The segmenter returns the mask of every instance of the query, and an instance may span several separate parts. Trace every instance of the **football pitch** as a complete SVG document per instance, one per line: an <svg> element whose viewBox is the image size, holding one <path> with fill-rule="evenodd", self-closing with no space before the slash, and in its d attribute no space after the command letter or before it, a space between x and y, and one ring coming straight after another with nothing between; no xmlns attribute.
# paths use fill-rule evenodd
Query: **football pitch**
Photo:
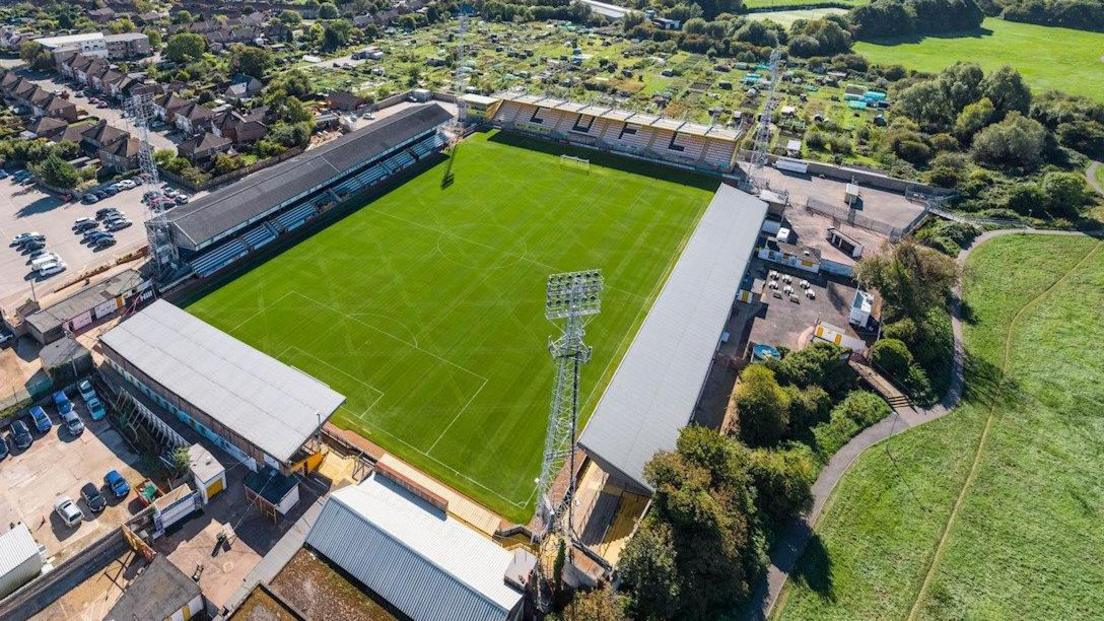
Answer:
<svg viewBox="0 0 1104 621"><path fill-rule="evenodd" d="M462 142L452 162L453 183L442 186L447 159L190 304L187 310L243 341L322 380L348 397L331 422L355 431L509 519L524 523L532 514L554 371L547 340L558 331L544 316L544 280L552 273L600 267L606 280L602 311L588 326L587 341L595 351L582 376L583 417L588 416L719 182L670 169L495 133L481 133ZM563 152L590 159L589 171L560 165Z"/></svg>

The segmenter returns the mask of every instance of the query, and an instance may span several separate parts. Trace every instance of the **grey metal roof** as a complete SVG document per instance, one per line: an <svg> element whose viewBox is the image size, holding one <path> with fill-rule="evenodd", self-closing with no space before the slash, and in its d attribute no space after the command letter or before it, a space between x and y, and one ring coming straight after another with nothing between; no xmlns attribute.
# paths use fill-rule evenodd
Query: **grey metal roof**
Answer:
<svg viewBox="0 0 1104 621"><path fill-rule="evenodd" d="M26 320L44 335L85 312L93 309L99 305L139 286L144 278L137 270L127 269L97 284L87 287L68 297L48 307L31 314Z"/></svg>
<svg viewBox="0 0 1104 621"><path fill-rule="evenodd" d="M0 536L0 577L5 576L31 558L39 553L38 545L26 525L21 522Z"/></svg>
<svg viewBox="0 0 1104 621"><path fill-rule="evenodd" d="M644 466L658 450L673 450L680 430L691 418L742 279L752 255L767 208L766 202L723 183L713 198L620 363L579 440L579 444L605 467L611 467L646 489L651 489L643 477Z"/></svg>
<svg viewBox="0 0 1104 621"><path fill-rule="evenodd" d="M295 452L340 405L346 398L318 380L253 348L163 300L158 300L102 336L101 343L136 367L159 384L235 432L277 460L287 463Z"/></svg>
<svg viewBox="0 0 1104 621"><path fill-rule="evenodd" d="M522 593L505 583L505 575L514 557L513 553L442 512L378 473L357 485L339 489L331 494L307 537L307 543L369 587L373 591L415 621L503 621L522 598Z"/></svg>
<svg viewBox="0 0 1104 621"><path fill-rule="evenodd" d="M285 203L302 195L403 142L449 120L452 116L436 103L406 109L322 146L250 175L233 184L171 211L167 217L173 228L177 243L195 249L217 238L225 232L263 216Z"/></svg>
<svg viewBox="0 0 1104 621"><path fill-rule="evenodd" d="M158 554L125 589L119 599L106 615L105 621L132 621L136 619L168 619L201 594L199 585L186 575L163 555Z"/></svg>

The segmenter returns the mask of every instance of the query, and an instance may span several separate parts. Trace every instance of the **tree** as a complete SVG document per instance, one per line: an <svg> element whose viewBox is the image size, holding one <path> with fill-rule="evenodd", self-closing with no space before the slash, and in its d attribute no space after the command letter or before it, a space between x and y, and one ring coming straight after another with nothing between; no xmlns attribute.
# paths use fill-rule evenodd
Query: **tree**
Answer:
<svg viewBox="0 0 1104 621"><path fill-rule="evenodd" d="M842 357L843 350L837 345L824 341L816 341L801 350L788 352L780 361L772 361L767 364L775 373L780 382L803 387L818 385L830 388L832 384L832 376L843 366Z"/></svg>
<svg viewBox="0 0 1104 621"><path fill-rule="evenodd" d="M989 124L995 115L995 108L991 100L985 96L980 99L964 107L956 119L954 126L955 136L964 144L969 144L975 134Z"/></svg>
<svg viewBox="0 0 1104 621"><path fill-rule="evenodd" d="M299 12L289 9L285 9L280 12L277 19L283 24L289 28L297 28L302 22L302 17Z"/></svg>
<svg viewBox="0 0 1104 621"><path fill-rule="evenodd" d="M811 488L816 479L818 470L811 452L805 445L796 445L788 449L778 450L757 449L750 452L749 471L756 494L756 502L760 512L768 517L775 526L782 526L812 507L813 497Z"/></svg>
<svg viewBox="0 0 1104 621"><path fill-rule="evenodd" d="M765 554L748 466L748 451L738 443L707 428L690 426L682 429L674 452L659 452L645 467L645 478L654 489L653 510L622 555L621 572L629 592L629 614L636 619L715 619L750 593L750 581L764 566Z"/></svg>
<svg viewBox="0 0 1104 621"><path fill-rule="evenodd" d="M571 602L566 606L564 611L560 616L561 621L630 621L625 613L626 597L614 591L607 583L606 584L597 589L576 592Z"/></svg>
<svg viewBox="0 0 1104 621"><path fill-rule="evenodd" d="M256 46L239 44L231 47L230 71L236 73L240 73L260 79L264 77L273 62L273 56L269 50Z"/></svg>
<svg viewBox="0 0 1104 621"><path fill-rule="evenodd" d="M80 179L76 168L64 160L56 153L51 153L44 160L32 166L33 171L38 175L48 184L57 188L68 189L76 187Z"/></svg>
<svg viewBox="0 0 1104 621"><path fill-rule="evenodd" d="M321 19L336 19L340 14L336 5L331 2L324 2L319 5L318 12L318 17Z"/></svg>
<svg viewBox="0 0 1104 621"><path fill-rule="evenodd" d="M200 34L186 32L181 32L170 37L165 47L163 54L165 58L173 62L184 63L201 59L206 49L206 41Z"/></svg>
<svg viewBox="0 0 1104 621"><path fill-rule="evenodd" d="M898 108L907 116L922 126L929 129L938 130L949 126L954 120L956 112L943 89L937 81L927 80L918 83L903 90L899 95L897 101Z"/></svg>
<svg viewBox="0 0 1104 621"><path fill-rule="evenodd" d="M975 135L972 145L973 156L978 162L996 167L1021 169L1025 171L1033 171L1042 164L1044 148L1046 143L1046 129L1035 120L1024 117L1018 112L1011 112L1003 121L987 126Z"/></svg>
<svg viewBox="0 0 1104 621"><path fill-rule="evenodd" d="M764 365L752 364L745 368L733 396L739 419L739 434L742 440L750 446L767 446L775 444L784 436L789 423L790 398L777 382L774 372Z"/></svg>
<svg viewBox="0 0 1104 621"><path fill-rule="evenodd" d="M679 609L682 586L682 580L678 569L671 525L647 515L626 546L620 558L619 571L628 594L628 608L637 619L670 619Z"/></svg>
<svg viewBox="0 0 1104 621"><path fill-rule="evenodd" d="M790 399L788 437L804 441L808 440L808 433L811 428L827 419L832 406L832 399L825 389L817 385L811 385L802 389L792 385L783 387Z"/></svg>
<svg viewBox="0 0 1104 621"><path fill-rule="evenodd" d="M355 27L351 21L343 19L337 19L326 22L323 28L322 42L321 45L324 50L330 51L344 47L351 43L355 32Z"/></svg>
<svg viewBox="0 0 1104 621"><path fill-rule="evenodd" d="M159 29L155 28L146 28L143 32L148 38L151 49L156 51L160 49L162 44L162 35Z"/></svg>
<svg viewBox="0 0 1104 621"><path fill-rule="evenodd" d="M989 98L995 107L997 118L1003 118L1011 112L1018 112L1024 115L1028 114L1030 108L1032 97L1030 89L1024 82L1021 75L1011 67L1007 65L986 77L982 85L982 91L985 97Z"/></svg>
<svg viewBox="0 0 1104 621"><path fill-rule="evenodd" d="M1009 189L1006 206L1017 213L1028 216L1037 217L1043 215L1048 205L1047 196L1037 183L1031 182L1014 183Z"/></svg>
<svg viewBox="0 0 1104 621"><path fill-rule="evenodd" d="M937 78L939 84L953 110L957 113L969 104L978 100L981 96L984 73L980 66L975 63L957 62L942 71Z"/></svg>
<svg viewBox="0 0 1104 621"><path fill-rule="evenodd" d="M947 296L959 277L959 267L953 259L933 249L921 245L909 239L894 244L890 242L883 246L879 253L860 260L856 268L856 278L865 287L878 290L887 306L886 321L905 317L920 318L926 316L929 310L943 304Z"/></svg>
<svg viewBox="0 0 1104 621"><path fill-rule="evenodd" d="M20 45L20 58L32 68L38 70L47 70L53 67L53 60L49 51L43 46L32 40L25 40Z"/></svg>

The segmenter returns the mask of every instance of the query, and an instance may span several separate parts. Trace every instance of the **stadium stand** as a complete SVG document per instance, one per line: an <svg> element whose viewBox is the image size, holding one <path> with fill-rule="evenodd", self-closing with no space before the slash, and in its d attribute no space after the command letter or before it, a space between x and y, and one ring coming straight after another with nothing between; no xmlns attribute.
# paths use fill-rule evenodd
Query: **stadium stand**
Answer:
<svg viewBox="0 0 1104 621"><path fill-rule="evenodd" d="M252 251L272 242L278 236L301 226L335 203L351 196L414 164L447 144L440 128L453 117L436 103L407 109L239 181L171 212L168 216L169 230L181 256L199 277L209 276Z"/></svg>
<svg viewBox="0 0 1104 621"><path fill-rule="evenodd" d="M491 121L496 126L600 149L614 151L714 172L729 173L734 169L739 135L736 131L717 126L710 126L616 109L600 105L590 105L534 95L505 95Z"/></svg>

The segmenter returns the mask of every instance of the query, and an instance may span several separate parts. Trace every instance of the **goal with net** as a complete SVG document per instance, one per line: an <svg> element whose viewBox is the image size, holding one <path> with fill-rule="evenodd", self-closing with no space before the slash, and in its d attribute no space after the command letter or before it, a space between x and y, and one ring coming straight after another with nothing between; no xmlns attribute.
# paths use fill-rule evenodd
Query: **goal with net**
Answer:
<svg viewBox="0 0 1104 621"><path fill-rule="evenodd" d="M561 169L575 170L589 173L590 169L590 161L591 160L565 154L560 156L560 165Z"/></svg>

